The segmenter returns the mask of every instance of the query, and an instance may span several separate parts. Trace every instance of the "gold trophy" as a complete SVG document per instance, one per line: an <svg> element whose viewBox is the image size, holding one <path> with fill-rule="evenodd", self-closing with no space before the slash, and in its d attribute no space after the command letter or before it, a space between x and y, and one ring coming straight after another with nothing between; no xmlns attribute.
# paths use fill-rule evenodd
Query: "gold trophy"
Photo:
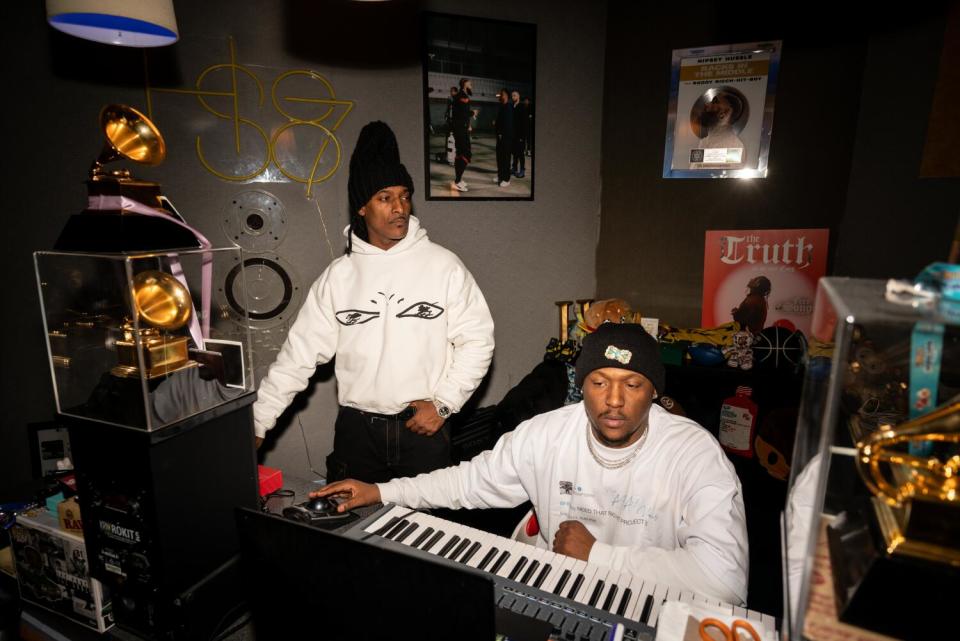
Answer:
<svg viewBox="0 0 960 641"><path fill-rule="evenodd" d="M927 414L897 426L884 426L858 443L857 465L861 476L873 495L871 503L889 555L900 555L960 567L960 499L957 476L960 471L960 458L956 446L960 441L960 401L954 400ZM924 447L929 444L949 451L943 456L918 456L909 452L909 445Z"/></svg>
<svg viewBox="0 0 960 641"><path fill-rule="evenodd" d="M140 329L128 318L122 327L122 338L116 341L118 364L110 372L117 377L138 378L140 359L142 355L144 375L150 380L189 367L196 366L197 362L189 359L187 336L173 336L167 333L181 328L191 321L192 303L188 290L171 274L154 270L149 270L137 274L133 281L133 303ZM137 348L138 341L141 347L139 354Z"/></svg>
<svg viewBox="0 0 960 641"><path fill-rule="evenodd" d="M161 207L159 184L134 178L127 169L106 170L104 166L118 160L125 159L149 166L159 165L166 157L166 148L164 140L158 129L144 114L129 106L118 104L110 104L101 109L99 120L100 126L106 136L106 140L98 158L91 165L88 191L90 195L126 196L153 207Z"/></svg>
<svg viewBox="0 0 960 641"><path fill-rule="evenodd" d="M951 627L960 581L960 501L957 495L957 475L960 470L960 398L955 398L925 415L896 425L882 424L872 433L858 437L855 460L834 456L830 471L845 494L846 509L835 516L827 531L837 613L843 622L902 639L940 638Z"/></svg>

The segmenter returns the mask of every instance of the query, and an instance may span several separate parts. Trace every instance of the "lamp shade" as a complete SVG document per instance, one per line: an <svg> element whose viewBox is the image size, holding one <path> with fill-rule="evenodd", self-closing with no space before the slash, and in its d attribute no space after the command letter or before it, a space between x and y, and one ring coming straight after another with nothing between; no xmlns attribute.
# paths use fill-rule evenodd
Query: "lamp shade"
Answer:
<svg viewBox="0 0 960 641"><path fill-rule="evenodd" d="M50 25L60 31L78 37L99 42L130 47L154 47L172 44L179 38L172 0L46 0L47 19Z"/></svg>

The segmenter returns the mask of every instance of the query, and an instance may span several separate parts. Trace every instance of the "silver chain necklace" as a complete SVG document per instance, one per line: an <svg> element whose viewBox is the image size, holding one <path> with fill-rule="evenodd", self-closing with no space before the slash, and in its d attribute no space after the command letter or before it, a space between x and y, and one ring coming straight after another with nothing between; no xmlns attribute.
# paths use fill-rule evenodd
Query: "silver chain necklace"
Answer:
<svg viewBox="0 0 960 641"><path fill-rule="evenodd" d="M648 422L644 427L644 431L637 444L631 453L620 459L613 460L603 457L596 449L593 442L591 425L588 422L586 434L588 449L591 455L598 464L603 468L612 470L621 468L631 463L641 449L648 432Z"/></svg>

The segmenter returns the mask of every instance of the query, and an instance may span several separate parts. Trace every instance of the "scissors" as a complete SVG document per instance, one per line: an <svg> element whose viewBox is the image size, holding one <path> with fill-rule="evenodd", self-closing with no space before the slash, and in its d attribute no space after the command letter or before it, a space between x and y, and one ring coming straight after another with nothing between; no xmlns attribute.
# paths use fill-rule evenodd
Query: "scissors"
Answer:
<svg viewBox="0 0 960 641"><path fill-rule="evenodd" d="M700 622L699 629L700 638L704 641L716 641L715 637L706 631L710 627L718 629L723 636L724 641L741 641L741 637L738 633L739 629L750 635L754 641L762 641L761 637L750 623L742 619L735 619L729 627L721 620L714 618L705 618Z"/></svg>

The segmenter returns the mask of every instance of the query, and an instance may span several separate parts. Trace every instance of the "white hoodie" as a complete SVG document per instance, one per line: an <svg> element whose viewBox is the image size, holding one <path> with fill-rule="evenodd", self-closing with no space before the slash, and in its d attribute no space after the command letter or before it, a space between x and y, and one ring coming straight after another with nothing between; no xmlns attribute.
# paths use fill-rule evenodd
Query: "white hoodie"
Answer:
<svg viewBox="0 0 960 641"><path fill-rule="evenodd" d="M340 405L383 414L399 413L413 400L436 399L455 412L460 410L488 370L494 346L493 322L483 296L474 279L455 254L430 241L415 216L410 218L407 236L387 251L353 236L352 253L334 260L313 284L277 358L261 382L253 409L256 435L262 437L297 394L305 388L316 367L336 357L335 367Z"/></svg>
<svg viewBox="0 0 960 641"><path fill-rule="evenodd" d="M396 479L378 486L383 501L418 508L448 507L455 508L512 507L530 498L541 526L536 545L549 550L561 521L579 520L595 538L588 562L627 571L633 575L735 604L745 603L747 594L748 545L742 494L736 472L711 434L689 419L674 416L656 404L651 407L646 435L628 448L610 449L593 440L600 457L617 461L639 448L633 461L618 470L601 467L588 450L586 439L593 437L583 402L536 416L502 437L492 450L481 453L471 461L411 478Z"/></svg>

